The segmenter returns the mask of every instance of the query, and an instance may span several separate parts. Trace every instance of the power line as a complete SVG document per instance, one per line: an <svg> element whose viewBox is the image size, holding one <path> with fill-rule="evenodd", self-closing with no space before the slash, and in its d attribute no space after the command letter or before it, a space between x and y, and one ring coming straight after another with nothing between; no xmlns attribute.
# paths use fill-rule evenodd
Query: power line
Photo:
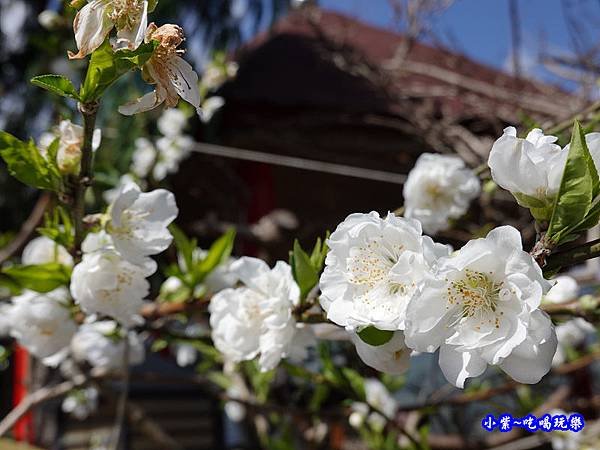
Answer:
<svg viewBox="0 0 600 450"><path fill-rule="evenodd" d="M265 163L274 165L294 168L298 169L371 180L396 184L403 184L406 180L407 176L404 174L375 170L353 166L281 155L237 148L205 143L197 143L193 150L195 152L215 156L250 161Z"/></svg>

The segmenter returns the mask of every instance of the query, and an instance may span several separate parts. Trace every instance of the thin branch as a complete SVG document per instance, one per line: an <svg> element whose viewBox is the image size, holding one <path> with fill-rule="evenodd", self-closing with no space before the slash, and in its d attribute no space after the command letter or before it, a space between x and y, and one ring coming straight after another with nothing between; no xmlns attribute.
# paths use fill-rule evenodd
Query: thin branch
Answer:
<svg viewBox="0 0 600 450"><path fill-rule="evenodd" d="M23 224L19 232L13 241L4 248L0 250L0 264L1 264L9 259L21 249L29 240L42 220L45 213L51 201L51 194L48 192L43 192L38 199L29 217Z"/></svg>
<svg viewBox="0 0 600 450"><path fill-rule="evenodd" d="M566 266L577 264L596 257L600 256L600 239L597 239L565 251L555 253L549 256L547 263L544 268L546 270L554 270Z"/></svg>
<svg viewBox="0 0 600 450"><path fill-rule="evenodd" d="M26 396L13 410L8 413L0 423L0 437L7 433L16 423L20 419L32 408L47 401L63 396L73 389L85 383L86 377L77 377L73 380L66 381L51 387L44 387Z"/></svg>
<svg viewBox="0 0 600 450"><path fill-rule="evenodd" d="M83 140L80 172L75 183L74 202L72 212L75 231L75 235L74 256L80 257L80 247L84 237L84 227L83 220L85 213L85 195L88 187L92 184L93 174L93 137L98 107L98 102L92 103L80 104L79 109L82 115L84 124L84 136Z"/></svg>
<svg viewBox="0 0 600 450"><path fill-rule="evenodd" d="M130 350L128 330L124 339L123 368L122 390L118 399L115 422L111 439L111 444L110 448L114 450L118 450L127 411L127 403L130 385L130 373L129 356Z"/></svg>

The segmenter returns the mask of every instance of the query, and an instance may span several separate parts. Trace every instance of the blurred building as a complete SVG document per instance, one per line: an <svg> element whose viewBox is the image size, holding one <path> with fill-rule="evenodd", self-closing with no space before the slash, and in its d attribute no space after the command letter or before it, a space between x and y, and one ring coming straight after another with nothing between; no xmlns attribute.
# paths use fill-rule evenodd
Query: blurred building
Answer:
<svg viewBox="0 0 600 450"><path fill-rule="evenodd" d="M235 58L239 65L238 75L218 92L225 100L225 105L212 121L204 139L222 147L203 146L199 150L210 155L182 169L176 180L180 202L191 201L215 222L233 222L243 227L275 209L286 209L299 218L299 228L293 232L308 244L318 235L332 228L351 212L376 210L384 212L402 205L402 181L422 152L454 153L459 155L473 168L484 162L492 143L508 124L523 123L549 125L567 117L585 102L555 87L524 79L518 79L444 48L415 41L406 36L372 26L339 14L309 7L291 14L246 45ZM291 236L283 236L270 247L265 242L263 255L285 259Z"/></svg>

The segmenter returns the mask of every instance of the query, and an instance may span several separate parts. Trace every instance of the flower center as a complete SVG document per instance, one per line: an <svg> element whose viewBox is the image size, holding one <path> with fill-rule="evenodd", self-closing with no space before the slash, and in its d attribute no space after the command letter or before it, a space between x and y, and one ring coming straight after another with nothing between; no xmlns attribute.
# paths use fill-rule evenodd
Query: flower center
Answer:
<svg viewBox="0 0 600 450"><path fill-rule="evenodd" d="M117 29L127 29L132 30L136 25L138 19L143 10L143 0L113 0L112 5L112 10L109 14L111 21L116 25Z"/></svg>
<svg viewBox="0 0 600 450"><path fill-rule="evenodd" d="M384 244L383 236L372 239L364 245L352 249L348 263L348 269L350 273L350 283L367 286L368 288L372 288L379 283L387 279L391 269L397 262L404 248L401 244L394 245ZM396 283L390 287L391 291L398 291L402 286Z"/></svg>
<svg viewBox="0 0 600 450"><path fill-rule="evenodd" d="M462 312L458 315L457 322L464 318L468 319L473 318L492 324L498 329L500 325L500 321L496 311L500 300L503 283L494 281L489 275L482 272L474 271L466 269L464 278L449 283L447 290L448 306L460 305ZM504 315L501 311L499 315Z"/></svg>

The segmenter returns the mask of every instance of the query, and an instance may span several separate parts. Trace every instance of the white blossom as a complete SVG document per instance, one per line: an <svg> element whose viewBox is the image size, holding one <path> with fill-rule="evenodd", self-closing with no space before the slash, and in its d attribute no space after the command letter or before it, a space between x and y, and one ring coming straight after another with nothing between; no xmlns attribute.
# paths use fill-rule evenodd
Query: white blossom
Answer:
<svg viewBox="0 0 600 450"><path fill-rule="evenodd" d="M293 342L297 334L297 325L292 313L292 308L298 304L300 291L292 276L290 265L280 261L270 270L266 263L256 258L243 257L232 264L231 270L236 273L244 286L235 289L229 288L218 292L211 300L209 307L213 341L217 349L225 355L226 359L235 362L253 359L260 354L259 365L263 371L274 369L282 358L298 352Z"/></svg>
<svg viewBox="0 0 600 450"><path fill-rule="evenodd" d="M518 382L535 384L548 372L557 344L555 330L549 317L538 308L544 294L551 285L543 278L541 270L530 255L522 250L521 237L517 230L508 225L493 230L484 238L472 240L452 256L441 258L438 263L438 273L427 276L422 290L408 306L405 336L407 346L418 351L432 352L439 348L439 364L446 378L458 387L463 387L465 378L481 375L488 365L497 365Z"/></svg>
<svg viewBox="0 0 600 450"><path fill-rule="evenodd" d="M374 429L381 430L385 427L386 421L393 419L398 408L398 403L383 384L377 378L368 378L364 380L366 403L356 402L351 406L353 412L349 418L350 425L356 428L360 428L365 421ZM371 412L369 406L377 411Z"/></svg>
<svg viewBox="0 0 600 450"><path fill-rule="evenodd" d="M60 362L66 354L64 350L68 347L70 341L77 328L72 318L67 305L68 299L68 291L64 288L59 288L47 293L40 293L26 290L20 295L13 298L13 305L9 311L11 322L11 335L19 341L33 355L43 360L45 364L54 366Z"/></svg>
<svg viewBox="0 0 600 450"><path fill-rule="evenodd" d="M184 129L187 124L188 119L185 113L179 109L171 108L163 111L157 122L158 129L161 134L167 137L174 137L182 135Z"/></svg>
<svg viewBox="0 0 600 450"><path fill-rule="evenodd" d="M102 195L104 200L108 205L115 201L119 194L122 188L127 184L131 183L135 183L135 178L130 174L128 173L121 176L117 184L114 188L105 190Z"/></svg>
<svg viewBox="0 0 600 450"><path fill-rule="evenodd" d="M582 318L575 318L556 326L556 333L558 341L558 344L556 352L552 361L552 366L555 367L559 366L567 361L567 350L570 348L574 348L584 343L587 336L596 332L594 325Z"/></svg>
<svg viewBox="0 0 600 450"><path fill-rule="evenodd" d="M195 143L191 137L184 135L165 137L159 138L156 142L156 147L158 151L157 159L153 171L153 177L158 181L162 180L169 174L176 173L179 169L180 162L189 156Z"/></svg>
<svg viewBox="0 0 600 450"><path fill-rule="evenodd" d="M419 220L425 232L434 234L449 227L449 219L459 219L468 209L470 202L480 194L480 183L478 178L465 164L460 157L436 154L424 153L418 159L415 166L409 174L403 189L405 217Z"/></svg>
<svg viewBox="0 0 600 450"><path fill-rule="evenodd" d="M540 129L532 129L525 139L518 138L514 127L506 127L503 135L494 143L489 156L488 162L493 180L501 187L511 192L523 206L545 209L552 204L555 196L558 192L568 153L554 142L558 139L553 136L545 136ZM541 218L549 219L547 212L538 212Z"/></svg>
<svg viewBox="0 0 600 450"><path fill-rule="evenodd" d="M75 360L88 363L92 366L104 370L122 370L125 362L125 336L127 336L129 347L127 357L130 366L142 363L145 357L145 351L143 343L139 335L132 331L127 332L118 326L117 322L110 320L102 320L104 321L89 322L81 325L71 342L71 351Z"/></svg>
<svg viewBox="0 0 600 450"><path fill-rule="evenodd" d="M196 362L198 357L198 353L196 349L193 345L185 343L179 343L175 345L175 351L176 361L178 366L183 367L190 366Z"/></svg>
<svg viewBox="0 0 600 450"><path fill-rule="evenodd" d="M98 399L99 393L97 388L93 387L88 387L83 389L77 389L70 392L63 401L61 407L63 412L70 414L79 420L84 420L97 410L98 406Z"/></svg>
<svg viewBox="0 0 600 450"><path fill-rule="evenodd" d="M448 247L434 243L429 237L421 235L421 227L418 221L395 216L392 212L382 219L375 211L368 214L351 214L338 226L327 242L330 250L325 261L326 266L320 280L321 295L320 301L327 314L328 319L350 330L358 329L371 325L383 330L404 330L406 307L421 284L424 276L432 267L439 256L448 254Z"/></svg>
<svg viewBox="0 0 600 450"><path fill-rule="evenodd" d="M553 450L586 450L594 448L586 446L582 441L584 440L584 434L580 432L564 431L555 431L550 432L550 442ZM568 413L563 410L558 409L554 409L547 412L552 417L559 415L562 415L568 417L573 413Z"/></svg>
<svg viewBox="0 0 600 450"><path fill-rule="evenodd" d="M579 287L577 282L573 277L566 275L562 275L555 278L556 283L551 288L548 293L544 296L544 300L550 303L558 304L565 303L575 300L577 298L579 291Z"/></svg>
<svg viewBox="0 0 600 450"><path fill-rule="evenodd" d="M149 283L145 278L156 270L156 264L146 259L142 266L136 265L124 259L111 245L109 237L105 234L92 234L87 236L83 246L84 254L81 262L74 267L71 280L71 293L74 299L87 314L97 313L109 316L126 326L130 326L138 321L138 314L144 299L149 293Z"/></svg>
<svg viewBox="0 0 600 450"><path fill-rule="evenodd" d="M123 186L119 194L109 208L110 220L106 228L111 237L117 251L127 260L136 264L141 264L148 256L157 254L167 249L173 238L168 229L169 224L175 219L178 213L174 195L167 190L159 189L143 194L135 183L130 183Z"/></svg>
<svg viewBox="0 0 600 450"><path fill-rule="evenodd" d="M149 139L142 137L135 139L135 148L132 159L131 171L140 178L146 178L150 173L157 159L157 151L153 143Z"/></svg>
<svg viewBox="0 0 600 450"><path fill-rule="evenodd" d="M51 263L58 263L69 267L73 267L73 258L66 249L49 238L44 236L40 236L30 241L23 250L22 257L22 263L25 265L39 265Z"/></svg>
<svg viewBox="0 0 600 450"><path fill-rule="evenodd" d="M200 94L198 84L198 76L191 66L180 56L185 51L177 49L184 40L183 29L176 25L169 24L158 27L152 22L146 32L146 41L156 40L160 43L149 60L144 66L144 70L151 83L156 85L155 90L134 101L119 107L119 112L125 115L131 115L151 110L164 103L170 108L176 107L180 97L198 110L200 106Z"/></svg>
<svg viewBox="0 0 600 450"><path fill-rule="evenodd" d="M357 353L362 361L367 365L381 372L398 375L403 373L408 369L411 350L405 346L403 331L396 331L391 339L383 345L375 346L366 343L355 333L350 334L352 342L354 343Z"/></svg>
<svg viewBox="0 0 600 450"><path fill-rule="evenodd" d="M124 48L132 50L137 49L144 39L144 35L147 25L148 0L88 0L87 4L79 10L74 20L73 27L78 50L76 54L69 52L69 57L73 59L83 58L98 48L104 41L114 26L117 30L117 38L115 46L117 49Z"/></svg>
<svg viewBox="0 0 600 450"><path fill-rule="evenodd" d="M84 131L82 126L74 124L69 120L62 120L57 128L51 132L42 134L38 144L40 150L43 156L48 157L47 153L49 146L53 143L55 139L59 138L56 160L59 170L64 174L78 174L80 167L81 156L84 137ZM92 139L92 150L94 151L99 148L101 141L101 130L95 128Z"/></svg>
<svg viewBox="0 0 600 450"><path fill-rule="evenodd" d="M223 97L217 96L211 96L203 101L201 106L200 113L200 118L202 122L207 123L211 120L215 113L219 110L225 105L225 101Z"/></svg>

